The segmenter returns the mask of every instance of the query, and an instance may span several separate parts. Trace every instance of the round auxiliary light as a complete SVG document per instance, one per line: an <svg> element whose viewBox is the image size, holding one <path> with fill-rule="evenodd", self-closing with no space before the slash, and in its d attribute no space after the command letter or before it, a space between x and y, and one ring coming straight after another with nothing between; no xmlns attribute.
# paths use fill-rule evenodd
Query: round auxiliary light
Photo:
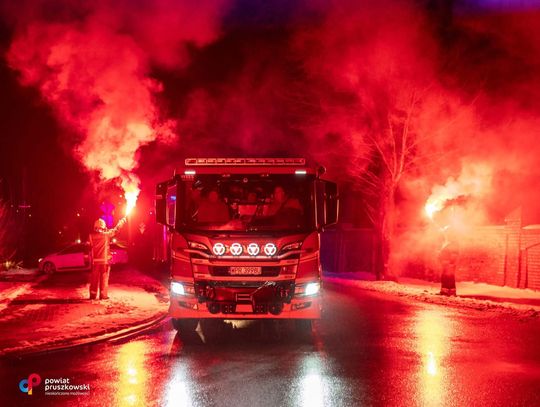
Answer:
<svg viewBox="0 0 540 407"><path fill-rule="evenodd" d="M215 243L212 250L215 255L220 256L224 254L225 252L225 247L223 243Z"/></svg>
<svg viewBox="0 0 540 407"><path fill-rule="evenodd" d="M257 256L259 254L260 250L260 248L258 244L254 243L250 243L247 247L247 252L248 250L249 255L253 256Z"/></svg>
<svg viewBox="0 0 540 407"><path fill-rule="evenodd" d="M243 250L242 245L239 243L233 243L230 247L230 251L232 255L237 256L241 254Z"/></svg>
<svg viewBox="0 0 540 407"><path fill-rule="evenodd" d="M264 251L267 256L272 256L277 252L277 248L275 244L273 243L267 243L264 247Z"/></svg>

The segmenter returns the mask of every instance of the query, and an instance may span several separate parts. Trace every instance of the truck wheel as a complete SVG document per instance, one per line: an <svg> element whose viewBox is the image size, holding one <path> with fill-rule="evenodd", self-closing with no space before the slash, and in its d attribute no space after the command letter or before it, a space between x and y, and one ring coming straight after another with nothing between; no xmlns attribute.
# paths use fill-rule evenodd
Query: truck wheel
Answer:
<svg viewBox="0 0 540 407"><path fill-rule="evenodd" d="M222 343L228 340L230 332L232 329L231 325L226 323L220 319L201 319L200 323L201 323L202 338L203 343L207 344L211 344Z"/></svg>
<svg viewBox="0 0 540 407"><path fill-rule="evenodd" d="M302 339L306 339L311 338L312 334L313 326L313 321L310 319L299 319L295 321L296 329L296 331L298 334Z"/></svg>
<svg viewBox="0 0 540 407"><path fill-rule="evenodd" d="M183 343L188 344L195 344L200 343L199 335L196 331L198 319L177 319L173 318L172 321L173 328L177 330L177 335Z"/></svg>
<svg viewBox="0 0 540 407"><path fill-rule="evenodd" d="M172 324L175 329L183 333L187 333L194 332L197 326L198 320L196 319L179 319L173 318L172 320Z"/></svg>

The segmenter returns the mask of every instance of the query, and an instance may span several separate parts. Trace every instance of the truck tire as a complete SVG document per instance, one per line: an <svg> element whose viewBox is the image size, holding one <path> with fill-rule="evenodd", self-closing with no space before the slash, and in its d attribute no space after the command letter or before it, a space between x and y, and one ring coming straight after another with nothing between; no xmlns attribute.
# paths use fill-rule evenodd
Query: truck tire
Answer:
<svg viewBox="0 0 540 407"><path fill-rule="evenodd" d="M212 345L218 343L223 343L227 341L232 330L231 325L224 322L224 320L218 319L201 319L200 323L202 334L202 338L203 343Z"/></svg>
<svg viewBox="0 0 540 407"><path fill-rule="evenodd" d="M296 331L298 335L301 339L310 339L312 336L313 324L313 320L309 319L299 319L295 321L295 325Z"/></svg>
<svg viewBox="0 0 540 407"><path fill-rule="evenodd" d="M171 321L173 326L178 332L178 334L183 341L191 341L197 337L197 333L195 330L199 321L198 319L194 319L184 318L183 319L177 318L173 318Z"/></svg>

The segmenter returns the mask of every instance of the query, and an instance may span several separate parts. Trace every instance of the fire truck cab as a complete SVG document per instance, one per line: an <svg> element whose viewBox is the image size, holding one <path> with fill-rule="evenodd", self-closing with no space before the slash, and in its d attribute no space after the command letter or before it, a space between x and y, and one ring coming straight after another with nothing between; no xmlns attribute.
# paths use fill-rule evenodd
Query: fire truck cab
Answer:
<svg viewBox="0 0 540 407"><path fill-rule="evenodd" d="M338 192L336 183L320 179L325 169L306 166L304 158L188 158L172 178L158 184L156 191L156 221L166 227L170 265L170 314L176 329L194 328L199 319L214 318L226 320L271 318L282 319L295 319L310 323L321 316L321 274L319 234L323 228L336 223L338 214Z"/></svg>

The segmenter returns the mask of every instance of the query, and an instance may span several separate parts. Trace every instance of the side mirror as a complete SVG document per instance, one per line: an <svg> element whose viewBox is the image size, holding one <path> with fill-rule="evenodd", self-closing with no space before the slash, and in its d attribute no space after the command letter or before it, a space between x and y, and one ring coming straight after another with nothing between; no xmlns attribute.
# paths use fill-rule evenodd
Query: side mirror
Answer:
<svg viewBox="0 0 540 407"><path fill-rule="evenodd" d="M337 184L329 181L323 181L325 185L325 226L330 226L334 225L338 222L339 210L339 196L338 191Z"/></svg>
<svg viewBox="0 0 540 407"><path fill-rule="evenodd" d="M338 220L339 197L338 194L337 184L329 181L321 180L317 180L315 185L316 191L316 223L317 229L321 230L323 227L335 225Z"/></svg>
<svg viewBox="0 0 540 407"><path fill-rule="evenodd" d="M178 191L178 187L176 182L167 186L166 199L165 215L166 221L166 225L173 229L176 225L177 200Z"/></svg>
<svg viewBox="0 0 540 407"><path fill-rule="evenodd" d="M167 181L158 184L156 188L156 196L155 203L156 219L157 223L167 226L170 228L174 228L176 224L177 195L178 187L176 182L171 181Z"/></svg>
<svg viewBox="0 0 540 407"><path fill-rule="evenodd" d="M156 188L155 207L156 221L158 224L167 225L166 216L166 200L167 186L168 182L158 183Z"/></svg>
<svg viewBox="0 0 540 407"><path fill-rule="evenodd" d="M315 180L315 215L316 227L320 232L325 224L325 188L324 181L320 180Z"/></svg>

